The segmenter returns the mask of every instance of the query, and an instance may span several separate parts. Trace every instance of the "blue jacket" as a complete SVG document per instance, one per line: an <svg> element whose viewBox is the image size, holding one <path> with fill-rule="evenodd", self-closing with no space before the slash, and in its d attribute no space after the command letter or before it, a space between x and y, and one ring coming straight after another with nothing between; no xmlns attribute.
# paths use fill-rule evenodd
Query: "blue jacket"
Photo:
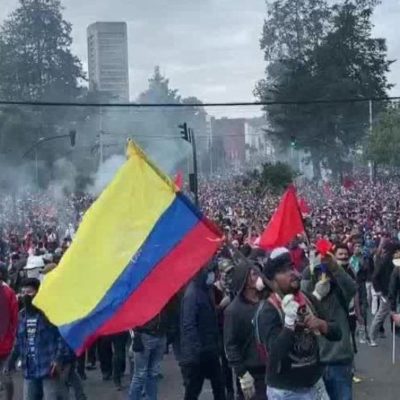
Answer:
<svg viewBox="0 0 400 400"><path fill-rule="evenodd" d="M66 361L69 351L57 328L49 322L43 314L39 311L29 314L22 310L19 315L19 319L16 342L10 360L11 367L19 357L21 359L23 372L26 379L36 379L50 376L52 363L56 362L60 364ZM32 336L31 350L29 350L28 331L28 321L36 321L33 328L35 332Z"/></svg>
<svg viewBox="0 0 400 400"><path fill-rule="evenodd" d="M210 288L206 284L207 271L202 271L198 277L188 285L182 300L180 320L180 364L196 364L202 359L209 357L219 356L218 330L216 310L212 301Z"/></svg>

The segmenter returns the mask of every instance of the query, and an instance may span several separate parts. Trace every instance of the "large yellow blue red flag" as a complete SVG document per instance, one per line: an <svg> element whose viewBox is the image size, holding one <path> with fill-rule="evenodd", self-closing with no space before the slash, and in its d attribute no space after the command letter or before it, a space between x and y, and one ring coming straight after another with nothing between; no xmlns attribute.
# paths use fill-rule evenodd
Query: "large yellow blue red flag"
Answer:
<svg viewBox="0 0 400 400"><path fill-rule="evenodd" d="M222 242L220 233L178 189L170 180L151 163L141 149L131 141L128 147L128 159L102 194L85 214L72 244L55 270L47 275L33 303L43 311L49 320L58 327L61 334L74 351L79 353L98 336L112 334L143 325L157 315L175 293L209 261Z"/></svg>

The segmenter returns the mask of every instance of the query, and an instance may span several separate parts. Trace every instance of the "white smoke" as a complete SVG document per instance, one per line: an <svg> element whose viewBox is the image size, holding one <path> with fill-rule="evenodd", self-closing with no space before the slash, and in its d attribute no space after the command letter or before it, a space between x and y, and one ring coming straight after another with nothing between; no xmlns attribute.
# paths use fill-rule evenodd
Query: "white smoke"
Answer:
<svg viewBox="0 0 400 400"><path fill-rule="evenodd" d="M170 176L176 173L178 164L179 166L183 161L187 159L191 151L190 146L185 142L179 143L167 139L162 141L162 139L155 143L153 142L146 146L145 150L147 154L150 158L162 171ZM191 157L190 160L191 163Z"/></svg>
<svg viewBox="0 0 400 400"><path fill-rule="evenodd" d="M70 161L63 158L56 160L53 166L53 174L51 183L49 186L49 190L53 197L57 202L62 201L65 197L65 193L71 193L75 191L76 187L76 181L78 174L77 170L74 164Z"/></svg>
<svg viewBox="0 0 400 400"><path fill-rule="evenodd" d="M123 155L114 155L108 159L100 165L98 170L95 175L93 180L93 184L88 190L90 194L97 197L105 188L114 177L119 168L122 166L126 159Z"/></svg>
<svg viewBox="0 0 400 400"><path fill-rule="evenodd" d="M183 151L174 146L169 143L164 144L159 142L157 146L153 145L147 146L146 153L149 157L163 172L171 177L176 173L177 165L187 158L187 154L190 150L190 147L187 151ZM91 195L96 197L100 195L101 193L112 180L119 169L126 160L126 157L119 155L113 155L100 165L93 178L93 184L88 189L88 191Z"/></svg>

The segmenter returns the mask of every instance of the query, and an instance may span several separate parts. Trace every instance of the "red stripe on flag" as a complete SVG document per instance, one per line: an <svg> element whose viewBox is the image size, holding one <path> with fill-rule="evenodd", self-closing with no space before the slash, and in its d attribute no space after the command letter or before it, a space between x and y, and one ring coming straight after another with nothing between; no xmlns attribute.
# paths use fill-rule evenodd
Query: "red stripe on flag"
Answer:
<svg viewBox="0 0 400 400"><path fill-rule="evenodd" d="M114 315L111 319L104 323L86 342L85 348L91 344L98 336L108 335L144 325L158 314L168 302L211 258L221 244L221 238L209 229L202 220L185 237L153 270ZM195 249L192 244L196 243Z"/></svg>

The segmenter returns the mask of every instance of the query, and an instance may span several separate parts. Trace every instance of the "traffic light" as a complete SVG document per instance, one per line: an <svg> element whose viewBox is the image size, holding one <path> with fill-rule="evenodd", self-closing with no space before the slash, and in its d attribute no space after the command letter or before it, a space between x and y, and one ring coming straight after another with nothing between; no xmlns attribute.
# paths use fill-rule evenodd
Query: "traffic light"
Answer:
<svg viewBox="0 0 400 400"><path fill-rule="evenodd" d="M190 133L190 129L188 129L187 123L183 123L183 124L177 126L182 130L180 132L182 139L190 143L191 141Z"/></svg>
<svg viewBox="0 0 400 400"><path fill-rule="evenodd" d="M74 147L76 143L76 130L70 130L69 134L71 146Z"/></svg>
<svg viewBox="0 0 400 400"><path fill-rule="evenodd" d="M296 146L296 138L293 134L290 138L290 144L292 148L295 148Z"/></svg>

